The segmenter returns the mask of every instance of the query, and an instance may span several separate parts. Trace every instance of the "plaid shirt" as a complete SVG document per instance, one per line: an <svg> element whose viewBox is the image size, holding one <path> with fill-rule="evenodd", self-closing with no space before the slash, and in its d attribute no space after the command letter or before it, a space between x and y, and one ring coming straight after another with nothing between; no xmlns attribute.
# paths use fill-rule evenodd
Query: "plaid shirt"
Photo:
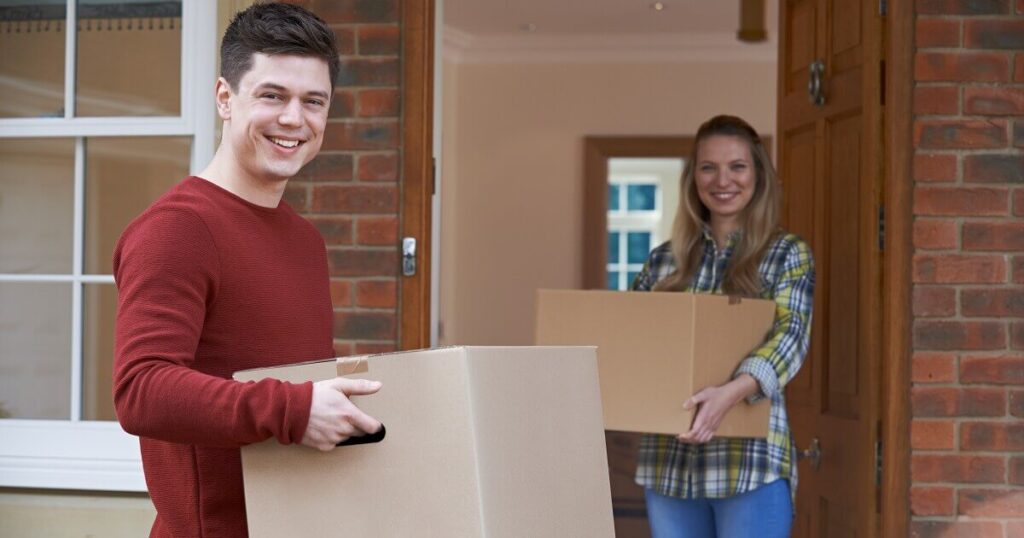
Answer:
<svg viewBox="0 0 1024 538"><path fill-rule="evenodd" d="M752 402L768 396L771 401L768 439L715 438L703 445L679 443L673 436L648 434L641 439L636 482L661 494L682 498L720 498L747 492L778 479L788 479L794 496L796 489L796 453L786 413L783 389L799 370L809 347L814 280L813 260L808 245L793 234L780 234L771 244L758 268L763 284L762 298L776 301L776 315L773 330L764 344L750 353L734 374L748 373L758 382L761 391L747 399ZM723 275L737 238L735 233L721 252L717 252L709 231L704 231L704 254L693 282L686 290L691 292L720 294ZM637 291L650 291L654 284L677 270L668 242L654 249L630 288Z"/></svg>

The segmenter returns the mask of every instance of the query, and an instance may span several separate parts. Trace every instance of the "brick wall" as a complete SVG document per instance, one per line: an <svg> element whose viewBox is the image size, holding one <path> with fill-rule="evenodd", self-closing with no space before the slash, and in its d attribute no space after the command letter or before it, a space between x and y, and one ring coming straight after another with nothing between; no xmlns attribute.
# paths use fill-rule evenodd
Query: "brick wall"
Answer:
<svg viewBox="0 0 1024 538"><path fill-rule="evenodd" d="M917 0L914 112L914 228L913 293L914 336L911 447L913 537L1024 537L1024 0Z"/></svg>
<svg viewBox="0 0 1024 538"><path fill-rule="evenodd" d="M398 252L400 165L400 113L401 37L399 0L288 0L318 14L336 31L342 63L321 154L290 181L285 198L320 230L327 243L335 318L335 349L339 355L392 351L397 348Z"/></svg>

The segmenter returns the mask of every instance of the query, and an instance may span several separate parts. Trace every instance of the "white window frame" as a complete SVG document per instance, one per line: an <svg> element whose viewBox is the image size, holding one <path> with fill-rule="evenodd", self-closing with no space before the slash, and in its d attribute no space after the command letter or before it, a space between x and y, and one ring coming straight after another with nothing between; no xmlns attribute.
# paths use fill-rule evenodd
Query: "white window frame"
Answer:
<svg viewBox="0 0 1024 538"><path fill-rule="evenodd" d="M0 282L68 282L72 284L71 387L70 420L0 419L0 487L146 492L137 437L125 433L116 421L84 421L81 417L82 349L82 292L84 283L113 283L113 275L83 274L82 252L85 168L84 155L84 138L119 136L176 136L191 137L190 171L197 174L213 157L215 124L213 89L216 80L217 2L206 0L182 0L181 87L181 115L168 117L75 117L76 0L67 0L65 63L65 116L61 118L22 118L0 119L0 138L75 138L74 185L74 238L73 265L71 274L0 274Z"/></svg>
<svg viewBox="0 0 1024 538"><path fill-rule="evenodd" d="M628 249L627 234L631 232L649 232L651 236L650 249L662 242L658 226L663 214L663 191L665 187L658 176L639 174L635 175L625 174L617 174L609 184L620 186L618 210L607 210L608 234L619 232L619 260L613 264L606 260L606 272L619 272L617 290L627 290L630 284L628 277L629 272L639 272L642 268L644 263L632 264L621 260L628 260ZM628 210L628 185L655 185L655 210Z"/></svg>

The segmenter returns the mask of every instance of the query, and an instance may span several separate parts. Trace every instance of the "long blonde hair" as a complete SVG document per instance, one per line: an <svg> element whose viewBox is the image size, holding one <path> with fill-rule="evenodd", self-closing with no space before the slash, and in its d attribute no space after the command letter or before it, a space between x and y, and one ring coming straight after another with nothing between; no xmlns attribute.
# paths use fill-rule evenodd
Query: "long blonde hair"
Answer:
<svg viewBox="0 0 1024 538"><path fill-rule="evenodd" d="M723 276L722 291L727 294L736 294L749 297L760 297L763 290L758 267L771 242L779 232L779 215L781 211L781 189L768 153L756 131L745 121L735 116L719 115L700 125L692 151L680 183L680 199L672 230L670 247L676 262L677 270L653 286L655 291L684 291L689 287L697 272L704 251L703 228L710 223L710 213L700 200L695 183L695 170L700 144L711 136L732 136L745 141L749 147L756 173L755 190L741 217L741 234Z"/></svg>

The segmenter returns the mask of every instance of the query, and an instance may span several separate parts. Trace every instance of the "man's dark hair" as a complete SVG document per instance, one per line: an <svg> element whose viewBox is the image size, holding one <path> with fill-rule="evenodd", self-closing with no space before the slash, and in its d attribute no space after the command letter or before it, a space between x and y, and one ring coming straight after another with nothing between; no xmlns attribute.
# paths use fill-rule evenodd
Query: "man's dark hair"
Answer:
<svg viewBox="0 0 1024 538"><path fill-rule="evenodd" d="M286 54L315 57L324 60L328 65L333 90L340 66L335 35L323 20L304 8L284 3L258 3L236 14L226 30L221 45L221 75L229 84L233 90L237 91L240 80L252 67L254 53L261 53L269 55Z"/></svg>

